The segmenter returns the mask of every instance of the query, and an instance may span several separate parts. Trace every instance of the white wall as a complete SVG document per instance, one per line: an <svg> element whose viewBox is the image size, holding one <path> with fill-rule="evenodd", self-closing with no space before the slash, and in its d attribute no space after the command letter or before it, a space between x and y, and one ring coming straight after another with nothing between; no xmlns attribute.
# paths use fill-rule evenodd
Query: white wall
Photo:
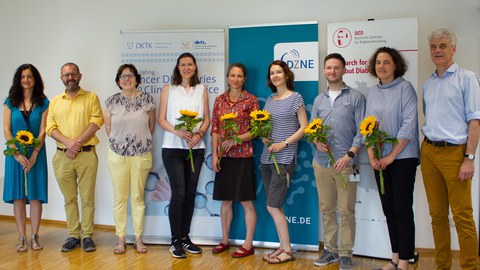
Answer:
<svg viewBox="0 0 480 270"><path fill-rule="evenodd" d="M0 79L1 99L7 96L14 71L20 64L28 62L34 64L40 71L44 79L47 96L51 98L64 89L59 77L61 65L68 61L77 62L83 74L82 87L97 93L102 102L110 95L118 90L114 82L115 71L120 64L120 30L189 29L228 28L228 26L319 20L320 58L326 55L326 31L328 23L365 20L371 18L379 19L419 17L419 81L423 82L433 69L429 56L426 37L435 28L446 27L456 32L458 37L457 53L455 59L460 65L480 74L480 0L465 0L459 1L443 0L365 1L347 0L334 2L315 0L286 1L282 0L270 1L247 0L235 1L214 0L206 1L184 0L169 1L145 0L135 1L115 0L91 1L52 0L48 1L21 0L17 1L0 1ZM112 208L112 195L110 179L106 166L106 136L103 129L98 132L101 142L97 148L100 162L97 182L95 223L113 225ZM420 174L417 179L416 218L417 233L416 246L426 248L433 248L428 210ZM43 219L65 220L62 196L50 166L49 171L49 202L44 208ZM13 215L12 207L0 201L0 215ZM0 154L0 191L3 192L4 157ZM52 158L55 147L53 139L47 138L48 160ZM327 84L321 76L321 89ZM478 161L475 181L478 181Z"/></svg>

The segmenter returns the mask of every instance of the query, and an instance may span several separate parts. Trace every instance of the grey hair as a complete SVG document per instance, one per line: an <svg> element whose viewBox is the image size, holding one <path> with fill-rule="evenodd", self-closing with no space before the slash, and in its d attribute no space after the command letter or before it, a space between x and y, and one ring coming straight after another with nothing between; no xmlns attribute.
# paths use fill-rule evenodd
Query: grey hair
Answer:
<svg viewBox="0 0 480 270"><path fill-rule="evenodd" d="M440 39L444 38L448 40L451 46L456 46L456 37L455 33L445 28L440 28L442 29L438 29L432 32L428 37L429 42L434 38Z"/></svg>
<svg viewBox="0 0 480 270"><path fill-rule="evenodd" d="M74 66L80 74L80 70L78 66L78 65L72 62L68 62L66 63L63 65L62 65L61 69L62 71L64 67L67 66Z"/></svg>

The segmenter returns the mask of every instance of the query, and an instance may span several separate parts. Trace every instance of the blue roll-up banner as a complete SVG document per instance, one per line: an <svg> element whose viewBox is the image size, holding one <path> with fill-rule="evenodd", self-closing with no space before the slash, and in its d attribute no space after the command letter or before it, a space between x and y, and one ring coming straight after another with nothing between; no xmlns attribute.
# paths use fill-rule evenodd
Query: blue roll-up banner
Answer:
<svg viewBox="0 0 480 270"><path fill-rule="evenodd" d="M247 66L248 74L245 88L251 93L258 97L261 109L263 108L267 97L272 94L266 83L269 64L274 60L282 60L286 62L295 74L295 90L303 96L308 114L310 114L313 101L318 94L318 74L320 67L318 59L318 22L301 22L270 25L229 27L229 63L240 62ZM303 139L299 146L296 171L292 178L284 205L292 242L295 248L307 250L316 250L318 239L318 202L315 181L311 164L312 158L312 146ZM254 238L255 246L273 247L279 241L273 221L266 208L266 196L259 170L261 152L264 145L257 139L254 143L254 154L256 170L256 199L254 203L258 214L258 220ZM240 204L234 204L234 220L232 224L230 238L235 239L241 244L245 236L245 226L243 209Z"/></svg>

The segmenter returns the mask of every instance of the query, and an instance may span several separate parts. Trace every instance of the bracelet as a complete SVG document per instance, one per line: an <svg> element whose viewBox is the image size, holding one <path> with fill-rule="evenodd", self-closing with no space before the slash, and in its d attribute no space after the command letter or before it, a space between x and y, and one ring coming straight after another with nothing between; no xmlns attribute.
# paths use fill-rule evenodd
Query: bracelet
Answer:
<svg viewBox="0 0 480 270"><path fill-rule="evenodd" d="M199 130L196 132L194 133L197 134L201 137L203 137L204 134L203 131Z"/></svg>
<svg viewBox="0 0 480 270"><path fill-rule="evenodd" d="M32 151L39 153L41 151L39 149L35 149Z"/></svg>

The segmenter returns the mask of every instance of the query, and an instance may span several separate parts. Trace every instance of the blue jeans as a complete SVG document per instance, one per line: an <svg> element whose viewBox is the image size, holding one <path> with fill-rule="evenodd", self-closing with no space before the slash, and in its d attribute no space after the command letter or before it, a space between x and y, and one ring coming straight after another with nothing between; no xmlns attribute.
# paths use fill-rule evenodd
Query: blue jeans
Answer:
<svg viewBox="0 0 480 270"><path fill-rule="evenodd" d="M193 156L195 172L192 172L190 162L187 158L189 153L188 149L172 149L164 148L162 151L162 158L169 180L172 194L169 206L169 219L172 238L172 242L176 239L187 237L190 231L190 227L194 209L195 198L197 186L204 155L204 149L193 149Z"/></svg>

